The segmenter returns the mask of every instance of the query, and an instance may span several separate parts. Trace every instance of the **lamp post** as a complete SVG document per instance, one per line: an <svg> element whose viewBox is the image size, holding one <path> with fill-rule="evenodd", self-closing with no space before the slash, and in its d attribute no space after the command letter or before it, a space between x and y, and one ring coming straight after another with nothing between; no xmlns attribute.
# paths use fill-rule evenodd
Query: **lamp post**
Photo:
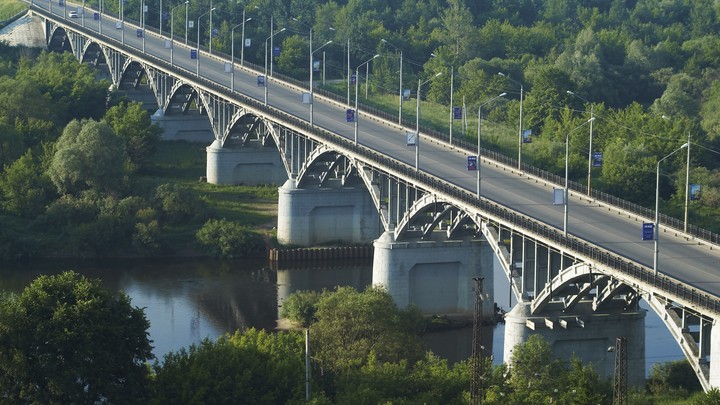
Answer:
<svg viewBox="0 0 720 405"><path fill-rule="evenodd" d="M507 93L504 92L499 95L481 104L478 108L478 117L477 140L477 198L480 198L481 192L481 133L482 107L502 97L504 97Z"/></svg>
<svg viewBox="0 0 720 405"><path fill-rule="evenodd" d="M99 13L98 30L100 35L102 35L102 26L104 7L103 0L100 0L98 9Z"/></svg>
<svg viewBox="0 0 720 405"><path fill-rule="evenodd" d="M215 10L215 7L212 7L212 0L210 1L211 11L210 9L209 23L209 39L208 50L209 54L212 54L212 37L213 33L212 30L212 11Z"/></svg>
<svg viewBox="0 0 720 405"><path fill-rule="evenodd" d="M183 5L183 4L179 4L171 9L171 23L170 21L171 28L171 32L170 39L171 43L170 50L170 56L171 66L173 66L174 48L174 10L179 7ZM189 1L189 0L186 0L184 4L187 8Z"/></svg>
<svg viewBox="0 0 720 405"><path fill-rule="evenodd" d="M276 32L271 33L271 34L265 41L265 57L264 80L264 105L267 105L268 91L268 62L267 64L268 56L268 40L272 42L272 38L277 34L282 32L286 30L286 28L282 28Z"/></svg>
<svg viewBox="0 0 720 405"><path fill-rule="evenodd" d="M684 222L683 231L687 234L688 218L689 189L690 156L690 152L691 134L689 130L687 133L687 148L686 169L686 173L684 199ZM666 120L671 121L670 117L663 115L662 114L662 118Z"/></svg>
<svg viewBox="0 0 720 405"><path fill-rule="evenodd" d="M311 51L310 56L310 125L313 126L314 95L314 88L313 81L314 73L313 58L313 54L333 42L331 39L319 47Z"/></svg>
<svg viewBox="0 0 720 405"><path fill-rule="evenodd" d="M420 93L422 85L426 84L434 78L440 76L443 72L438 72L437 74L423 82L421 78L418 81L418 86L416 96L417 100L416 111L416 119L415 142L415 167L416 173L419 169L419 146L420 142L419 135L420 111Z"/></svg>
<svg viewBox="0 0 720 405"><path fill-rule="evenodd" d="M187 46L188 42L188 19L188 15L189 1L186 1L185 4L185 24L184 28L185 34L185 43Z"/></svg>
<svg viewBox="0 0 720 405"><path fill-rule="evenodd" d="M242 39L243 43L242 46L244 49L244 28L245 22L252 20L252 18L245 19L244 16L245 11L243 9L243 23L234 26L231 30L231 91L234 91L235 75L235 69L234 46L234 29L238 27L238 26L242 26ZM241 64L242 66L242 61Z"/></svg>
<svg viewBox="0 0 720 405"><path fill-rule="evenodd" d="M654 244L653 267L655 275L657 275L658 271L657 264L658 266L659 238L659 190L660 170L660 166L661 162L670 157L682 149L688 147L689 149L689 143L686 143L681 146L670 153L661 159L659 159L657 163L656 176L656 184L655 207L655 214L654 233L655 231Z"/></svg>
<svg viewBox="0 0 720 405"><path fill-rule="evenodd" d="M564 196L564 205L563 228L563 235L567 236L568 215L569 207L569 190L568 186L569 180L569 138L570 134L580 128L589 123L591 124L595 119L595 117L593 117L573 129L566 134L565 153L565 173Z"/></svg>
<svg viewBox="0 0 720 405"><path fill-rule="evenodd" d="M502 76L520 86L520 104L519 121L518 156L518 169L521 169L522 159L523 129L523 102L524 90L523 85L519 82L513 79L501 72L498 72L498 75Z"/></svg>
<svg viewBox="0 0 720 405"><path fill-rule="evenodd" d="M207 12L205 13L200 15L197 20L198 31L197 36L197 46L196 65L196 75L199 76L200 58L200 19L204 16L211 13L216 8L212 8Z"/></svg>
<svg viewBox="0 0 720 405"><path fill-rule="evenodd" d="M162 0L159 0L159 35L162 36L162 24L163 20L162 9L163 11L162 4Z"/></svg>
<svg viewBox="0 0 720 405"><path fill-rule="evenodd" d="M142 0L141 5L141 22L142 42L142 50L144 54L145 52L145 21L146 7L145 2L146 1Z"/></svg>
<svg viewBox="0 0 720 405"><path fill-rule="evenodd" d="M450 65L451 70L450 71L451 86L450 89L450 106L449 137L449 142L452 146L453 133L454 115L453 107L454 85L454 65ZM431 53L431 57L436 57L435 53Z"/></svg>
<svg viewBox="0 0 720 405"><path fill-rule="evenodd" d="M310 98L309 102L310 106L310 125L313 126L313 55L313 49L312 45L313 31L312 27L302 22L294 16L292 19L297 22L303 25L309 29L309 90Z"/></svg>
<svg viewBox="0 0 720 405"><path fill-rule="evenodd" d="M358 75L359 71L359 68L375 59L381 55L377 54L368 60L357 66L356 70L355 91L355 106L354 129L354 141L356 145L358 142L358 123L359 119L358 102L359 94L358 87L359 79Z"/></svg>
<svg viewBox="0 0 720 405"><path fill-rule="evenodd" d="M684 224L683 231L687 234L688 218L688 213L689 191L689 183L690 161L690 147L691 135L689 130L688 132L687 148L686 171L686 176L684 204Z"/></svg>
<svg viewBox="0 0 720 405"><path fill-rule="evenodd" d="M241 66L244 66L244 57L245 37L245 23L253 19L252 18L252 17L245 19L246 8L243 8L242 24L241 35L241 43L242 41L241 49ZM255 9L258 6L254 6Z"/></svg>
<svg viewBox="0 0 720 405"><path fill-rule="evenodd" d="M593 145L593 124L591 121L589 132L589 142L588 161L587 184L587 195L590 196L591 194L591 183L592 167ZM578 98L591 106L590 114L590 118L593 119L594 117L594 105L584 98L571 91L567 90L566 93L570 95L574 96Z"/></svg>
<svg viewBox="0 0 720 405"><path fill-rule="evenodd" d="M399 78L399 106L398 121L398 125L402 125L402 118L403 90L402 86L403 80L403 53L401 49L389 42L383 38L381 41L382 42L393 47L398 51L400 55Z"/></svg>
<svg viewBox="0 0 720 405"><path fill-rule="evenodd" d="M119 4L120 21L121 31L121 42L124 46L124 34L125 30L124 23L124 4L123 0L118 0Z"/></svg>

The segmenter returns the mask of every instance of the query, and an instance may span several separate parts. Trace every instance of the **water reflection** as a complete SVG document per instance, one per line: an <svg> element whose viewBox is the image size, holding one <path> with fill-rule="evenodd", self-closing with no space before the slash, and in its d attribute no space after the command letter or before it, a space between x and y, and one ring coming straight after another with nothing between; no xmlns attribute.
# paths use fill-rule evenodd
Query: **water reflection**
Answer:
<svg viewBox="0 0 720 405"><path fill-rule="evenodd" d="M58 260L46 260L12 265L4 264L0 272L0 290L18 293L40 274L57 274L66 270L74 270L88 277L101 280L102 285L112 291L124 290L130 297L133 305L143 308L151 325L149 331L154 347L153 353L158 356L187 347L207 337L213 339L223 334L252 327L272 330L277 326L278 309L286 297L294 291L331 289L339 285L348 285L360 290L371 284L372 268L370 263L329 262L322 265L300 266L292 268L271 268L265 260L254 261L244 260L225 261L185 258L169 260L117 260L97 262ZM646 366L648 372L653 363L682 359L682 352L658 317L651 310L646 319ZM471 328L429 333L423 338L432 351L452 362L467 359L470 355L472 332ZM502 363L504 325L483 328L483 341L488 353L493 353L495 364ZM496 273L495 297L508 297L507 280Z"/></svg>

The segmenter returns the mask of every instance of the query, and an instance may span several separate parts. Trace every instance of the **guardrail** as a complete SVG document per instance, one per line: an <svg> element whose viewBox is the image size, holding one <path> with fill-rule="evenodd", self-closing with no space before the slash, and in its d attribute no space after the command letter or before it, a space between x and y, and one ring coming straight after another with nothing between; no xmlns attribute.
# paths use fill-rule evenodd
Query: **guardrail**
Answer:
<svg viewBox="0 0 720 405"><path fill-rule="evenodd" d="M106 42L113 43L115 47L139 59L151 60L155 64L180 77L187 77L189 82L197 82L219 94L229 99L234 99L280 122L285 122L337 148L347 150L371 164L400 174L422 188L438 192L486 214L488 218L501 221L515 228L543 238L580 256L589 258L629 278L643 283L657 290L690 303L698 308L720 314L720 299L702 291L687 287L684 283L662 274L658 274L623 257L591 245L584 241L571 236L565 236L558 230L484 198L478 199L475 194L448 182L418 171L413 167L388 157L329 131L313 126L303 120L239 93L230 91L227 87L201 77L196 77L194 73L170 64L152 55L143 54L136 49L109 38L105 38ZM89 35L95 35L95 32L79 26L75 29ZM42 14L47 12L43 9L38 9ZM514 160L504 157L505 162Z"/></svg>

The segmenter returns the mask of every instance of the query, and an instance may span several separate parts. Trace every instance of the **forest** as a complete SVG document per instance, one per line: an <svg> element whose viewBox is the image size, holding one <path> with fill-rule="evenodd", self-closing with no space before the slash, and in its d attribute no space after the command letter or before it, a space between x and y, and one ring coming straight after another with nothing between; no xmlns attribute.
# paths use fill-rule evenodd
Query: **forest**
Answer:
<svg viewBox="0 0 720 405"><path fill-rule="evenodd" d="M400 89L415 94L413 82L431 78L425 97L440 118L423 124L448 132L452 107L463 108L467 122L455 122L456 137L475 140L478 107L502 93L508 94L484 106L483 145L512 157L518 156L518 133L530 135L522 147L522 161L563 176L565 139L569 135L569 179L608 193L650 208L654 208L656 163L689 141L689 148L664 161L660 169L661 213L682 219L687 198L689 223L719 232L720 185L718 132L720 103L718 14L720 5L711 0L474 0L400 0L378 1L253 0L214 2L212 33L207 20L199 21L200 46L207 46L211 37L213 50L242 57L245 64L265 65L265 47L272 30L279 55L273 60L275 72L300 80L308 80L309 33L312 28L314 48L333 41L316 54L317 82L323 73L322 86L344 95L349 74L375 54L382 55L368 64L367 98L362 101L396 113ZM177 37L185 36L185 6L191 22L211 9L210 0L162 3L164 19L160 19L159 3L146 1L148 25L161 23L166 34L171 28ZM125 17L139 19L140 0L127 0ZM593 140L587 127L575 130L593 116ZM412 102L407 102L406 117L414 117ZM187 33L191 42L199 40L194 28ZM365 66L358 79L365 86ZM402 58L402 89L400 85L400 54ZM117 6L109 3L104 6L110 12ZM688 158L691 171L686 179Z"/></svg>

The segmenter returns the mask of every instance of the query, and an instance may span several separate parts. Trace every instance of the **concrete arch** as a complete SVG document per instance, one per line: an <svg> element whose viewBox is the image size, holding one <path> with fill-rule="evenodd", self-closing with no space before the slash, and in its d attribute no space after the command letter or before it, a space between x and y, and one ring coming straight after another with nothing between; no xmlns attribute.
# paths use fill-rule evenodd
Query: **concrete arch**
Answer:
<svg viewBox="0 0 720 405"><path fill-rule="evenodd" d="M173 113L178 112L181 114L186 114L192 104L198 97L198 91L191 85L182 81L176 81L171 88L165 104L166 105L165 114L168 115L173 115Z"/></svg>
<svg viewBox="0 0 720 405"><path fill-rule="evenodd" d="M324 145L320 145L311 152L304 162L298 173L296 181L298 188L317 187L328 187L331 180L337 180L337 186L349 186L348 181L352 178L357 178L354 175L357 171L353 162L342 154ZM353 181L353 185L358 183Z"/></svg>
<svg viewBox="0 0 720 405"><path fill-rule="evenodd" d="M451 202L440 199L435 195L427 194L417 199L399 222L395 230L395 240L399 241L411 235L427 240L442 223L446 223L445 235L447 239L464 235L478 236L481 232L480 228L481 224L474 218L462 209Z"/></svg>
<svg viewBox="0 0 720 405"><path fill-rule="evenodd" d="M69 33L65 29L65 28L59 25L53 24L50 32L48 36L47 45L49 51L62 53L63 52L74 52L72 41L70 39Z"/></svg>
<svg viewBox="0 0 720 405"><path fill-rule="evenodd" d="M239 109L233 116L226 130L223 134L221 141L222 146L227 144L247 146L249 142L256 141L263 146L268 146L268 139L275 143L274 136L266 129L272 125L265 121L261 116L248 111L244 109ZM237 132L238 128L241 131Z"/></svg>

